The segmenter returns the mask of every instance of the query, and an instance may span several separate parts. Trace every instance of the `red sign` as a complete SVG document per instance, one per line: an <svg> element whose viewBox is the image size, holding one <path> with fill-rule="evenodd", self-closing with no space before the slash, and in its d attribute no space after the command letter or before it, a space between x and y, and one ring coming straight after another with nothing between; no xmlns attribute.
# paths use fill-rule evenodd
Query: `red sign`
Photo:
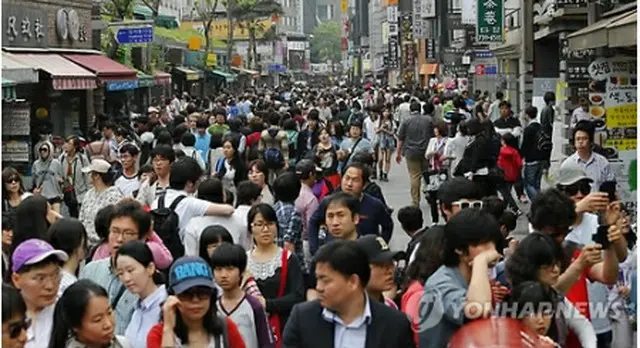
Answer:
<svg viewBox="0 0 640 348"><path fill-rule="evenodd" d="M481 64L475 66L475 75L476 75L480 76L485 74L485 65Z"/></svg>

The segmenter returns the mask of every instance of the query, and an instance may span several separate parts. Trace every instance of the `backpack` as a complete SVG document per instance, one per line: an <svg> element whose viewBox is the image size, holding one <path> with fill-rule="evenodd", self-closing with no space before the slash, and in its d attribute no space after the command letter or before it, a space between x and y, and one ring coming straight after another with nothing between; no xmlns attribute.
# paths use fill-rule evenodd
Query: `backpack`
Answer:
<svg viewBox="0 0 640 348"><path fill-rule="evenodd" d="M176 213L175 210L178 205L186 196L184 195L178 196L167 209L165 206L165 202L166 194L162 194L159 198L158 207L151 211L153 222L153 227L154 231L161 239L174 258L174 260L184 256L185 251L179 235L179 217Z"/></svg>
<svg viewBox="0 0 640 348"><path fill-rule="evenodd" d="M267 131L271 138L271 140L267 148L265 149L263 154L265 163L268 169L276 170L282 168L284 164L284 158L280 149L274 146L278 146L276 138L279 131L278 129L270 129Z"/></svg>
<svg viewBox="0 0 640 348"><path fill-rule="evenodd" d="M536 138L536 147L538 151L547 153L551 151L552 149L552 142L551 138L544 130L542 126L541 126L537 133Z"/></svg>

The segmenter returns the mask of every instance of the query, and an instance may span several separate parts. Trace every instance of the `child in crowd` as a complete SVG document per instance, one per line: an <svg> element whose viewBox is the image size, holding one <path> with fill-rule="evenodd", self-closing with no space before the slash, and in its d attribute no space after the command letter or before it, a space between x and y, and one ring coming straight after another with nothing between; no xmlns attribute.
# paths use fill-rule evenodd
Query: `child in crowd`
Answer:
<svg viewBox="0 0 640 348"><path fill-rule="evenodd" d="M523 162L518 150L518 140L511 133L507 133L503 135L502 134L501 143L502 144L498 158L497 164L504 172L504 182L500 188L500 192L507 206L511 209L518 215L523 215L514 199L511 192L516 181L518 180L519 174L522 170Z"/></svg>
<svg viewBox="0 0 640 348"><path fill-rule="evenodd" d="M218 300L218 314L223 317L229 317L237 325L244 340L246 348L264 348L275 347L270 327L267 321L263 305L259 300L248 294L241 288L243 275L247 266L247 254L241 246L222 242L211 255L210 261L214 274L216 283L222 290L222 294Z"/></svg>

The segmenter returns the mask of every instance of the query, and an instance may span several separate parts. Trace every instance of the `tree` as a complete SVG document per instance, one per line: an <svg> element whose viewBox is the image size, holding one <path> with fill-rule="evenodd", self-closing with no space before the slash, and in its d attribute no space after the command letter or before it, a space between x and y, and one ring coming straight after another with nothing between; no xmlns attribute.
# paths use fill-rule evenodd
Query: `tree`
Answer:
<svg viewBox="0 0 640 348"><path fill-rule="evenodd" d="M162 0L139 0L152 11L152 19L155 25L156 20L159 15L159 9L161 1Z"/></svg>
<svg viewBox="0 0 640 348"><path fill-rule="evenodd" d="M133 17L134 0L110 0L102 3L101 10L101 14L109 17L112 22L122 21ZM114 59L120 62L124 62L129 51L124 47L120 46L115 37L116 33L112 30L105 30L101 37L101 45L103 50L109 58Z"/></svg>
<svg viewBox="0 0 640 348"><path fill-rule="evenodd" d="M196 1L195 5L194 5L199 18L202 22L204 30L203 34L205 39L205 61L209 52L211 44L210 31L213 20L218 16L216 10L219 4L219 0L203 0L202 2Z"/></svg>
<svg viewBox="0 0 640 348"><path fill-rule="evenodd" d="M249 47L247 57L247 66L251 69L255 69L257 61L257 35L264 34L271 29L266 27L261 20L282 15L284 12L281 4L274 0L237 0L236 6L232 12L232 17L239 22L237 24L246 26L249 36Z"/></svg>
<svg viewBox="0 0 640 348"><path fill-rule="evenodd" d="M102 2L101 10L101 14L112 18L112 20L123 20L127 18L131 18L133 14L134 0L111 0Z"/></svg>
<svg viewBox="0 0 640 348"><path fill-rule="evenodd" d="M342 38L341 40L342 32L340 23L336 22L328 22L320 24L316 27L313 33L313 37L310 44L311 48L311 60L315 63L322 63L330 60L334 63L340 61L342 57Z"/></svg>

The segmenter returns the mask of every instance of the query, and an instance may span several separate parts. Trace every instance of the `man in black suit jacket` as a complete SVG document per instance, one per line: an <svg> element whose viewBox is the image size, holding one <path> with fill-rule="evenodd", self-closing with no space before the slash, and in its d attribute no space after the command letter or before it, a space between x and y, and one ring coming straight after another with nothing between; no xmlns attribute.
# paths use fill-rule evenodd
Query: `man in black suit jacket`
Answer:
<svg viewBox="0 0 640 348"><path fill-rule="evenodd" d="M369 298L365 290L370 277L369 261L364 250L353 241L334 241L322 247L315 256L317 282L316 289L320 295L318 300L299 304L294 307L285 327L283 335L283 348L341 348L345 346L363 348L415 347L411 326L406 316L400 312Z"/></svg>

